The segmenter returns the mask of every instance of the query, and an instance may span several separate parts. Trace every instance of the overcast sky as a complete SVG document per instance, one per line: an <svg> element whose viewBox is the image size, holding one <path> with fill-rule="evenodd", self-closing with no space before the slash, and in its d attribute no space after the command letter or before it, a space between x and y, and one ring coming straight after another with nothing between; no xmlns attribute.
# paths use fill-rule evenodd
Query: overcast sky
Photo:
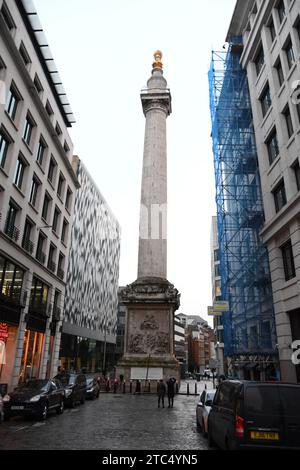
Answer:
<svg viewBox="0 0 300 470"><path fill-rule="evenodd" d="M210 234L212 217L215 213L215 195L207 71L209 70L212 49L222 50L236 0L62 0L34 0L40 18L77 121L70 133L75 146L75 152L84 162L122 227L120 286L136 281L137 272L139 209L145 121L140 100L140 93L151 74L154 50L159 49L163 52L164 73L172 93L173 113L168 119L168 278L181 292L181 313L198 314L206 318L207 306L211 304Z"/></svg>

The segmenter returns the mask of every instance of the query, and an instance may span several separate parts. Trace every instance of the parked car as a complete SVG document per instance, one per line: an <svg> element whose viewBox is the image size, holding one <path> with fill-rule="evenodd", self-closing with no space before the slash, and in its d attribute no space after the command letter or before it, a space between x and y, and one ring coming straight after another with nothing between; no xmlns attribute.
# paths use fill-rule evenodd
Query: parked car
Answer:
<svg viewBox="0 0 300 470"><path fill-rule="evenodd" d="M12 416L34 416L40 419L46 419L50 410L56 410L57 414L62 414L64 410L64 390L62 386L58 381L52 380L46 380L32 379L19 386L12 392L8 394L3 398L4 406L4 413L5 419L9 419Z"/></svg>
<svg viewBox="0 0 300 470"><path fill-rule="evenodd" d="M206 390L201 394L196 410L196 419L197 427L202 429L201 430L206 437L208 430L208 416L211 410L212 405L213 401L216 391L215 389L211 390Z"/></svg>
<svg viewBox="0 0 300 470"><path fill-rule="evenodd" d="M59 374L54 378L61 382L65 392L65 405L69 406L74 408L78 402L84 404L86 396L87 383L85 375L81 374L64 372Z"/></svg>
<svg viewBox="0 0 300 470"><path fill-rule="evenodd" d="M86 389L86 398L88 399L92 399L99 398L100 390L100 386L98 382L97 377L91 376L87 376L86 379L87 384Z"/></svg>
<svg viewBox="0 0 300 470"><path fill-rule="evenodd" d="M237 381L225 381L218 387L208 419L208 434L210 447L215 444L223 449L241 449L258 448L269 449L273 448L286 449L300 449L300 385L275 382L270 383Z"/></svg>

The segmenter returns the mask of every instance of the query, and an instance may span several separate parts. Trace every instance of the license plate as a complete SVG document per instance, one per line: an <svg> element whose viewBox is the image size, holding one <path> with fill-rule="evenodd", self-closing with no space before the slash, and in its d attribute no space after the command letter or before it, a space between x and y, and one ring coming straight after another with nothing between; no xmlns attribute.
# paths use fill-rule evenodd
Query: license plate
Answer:
<svg viewBox="0 0 300 470"><path fill-rule="evenodd" d="M11 406L11 410L24 410L25 407L23 406Z"/></svg>
<svg viewBox="0 0 300 470"><path fill-rule="evenodd" d="M264 440L275 441L279 441L280 438L278 433L274 432L251 432L251 439L256 440Z"/></svg>

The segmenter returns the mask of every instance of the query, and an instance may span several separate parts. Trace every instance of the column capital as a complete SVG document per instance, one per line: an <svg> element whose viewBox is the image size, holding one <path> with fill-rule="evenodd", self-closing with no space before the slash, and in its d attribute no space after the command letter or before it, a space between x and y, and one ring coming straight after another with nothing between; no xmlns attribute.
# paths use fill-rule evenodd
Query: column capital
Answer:
<svg viewBox="0 0 300 470"><path fill-rule="evenodd" d="M170 92L166 90L165 92L160 93L146 92L141 94L141 98L143 109L144 114L146 118L148 112L154 110L159 110L164 112L167 118L172 112L172 101Z"/></svg>

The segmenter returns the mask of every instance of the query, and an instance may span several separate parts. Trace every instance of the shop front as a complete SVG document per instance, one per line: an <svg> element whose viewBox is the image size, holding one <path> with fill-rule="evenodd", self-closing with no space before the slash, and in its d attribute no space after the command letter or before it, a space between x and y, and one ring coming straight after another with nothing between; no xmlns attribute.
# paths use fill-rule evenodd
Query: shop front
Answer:
<svg viewBox="0 0 300 470"><path fill-rule="evenodd" d="M48 299L49 287L41 280L33 276L33 278L28 314L25 316L26 326L24 337L19 383L21 383L28 379L40 378L41 374L43 353L44 353L45 341L48 316Z"/></svg>
<svg viewBox="0 0 300 470"><path fill-rule="evenodd" d="M15 360L18 332L22 309L25 305L26 299L26 294L23 288L24 271L17 265L2 255L0 255L0 383L8 387L12 378Z"/></svg>

